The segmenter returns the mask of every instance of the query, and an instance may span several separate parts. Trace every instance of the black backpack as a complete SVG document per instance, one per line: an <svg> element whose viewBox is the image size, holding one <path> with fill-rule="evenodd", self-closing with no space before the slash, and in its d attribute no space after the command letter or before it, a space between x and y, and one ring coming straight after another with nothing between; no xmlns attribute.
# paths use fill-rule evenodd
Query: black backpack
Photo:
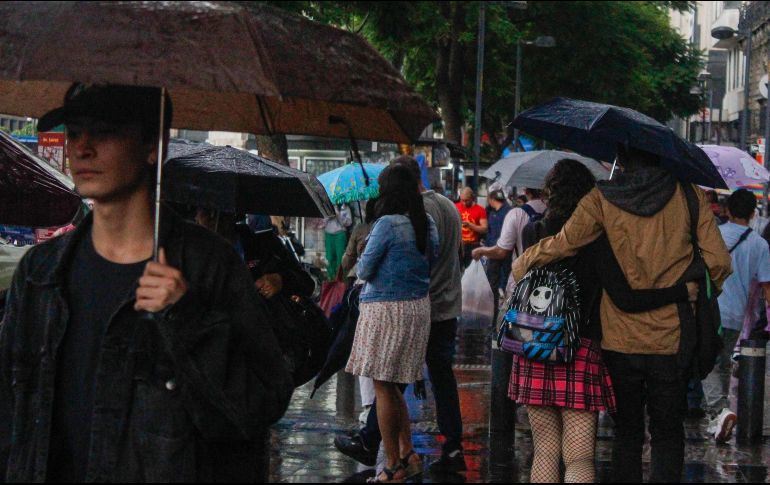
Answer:
<svg viewBox="0 0 770 485"><path fill-rule="evenodd" d="M694 251L694 260L683 278L687 282L687 274L693 271L705 276L699 282L699 291L694 314L689 302L678 304L681 324L680 349L678 356L680 368L689 369L693 378L700 380L705 379L715 367L717 359L724 346L721 336L721 320L715 285L709 274L699 246L697 232L699 217L699 202L696 194L691 184L682 184L686 196L691 222L691 239Z"/></svg>
<svg viewBox="0 0 770 485"><path fill-rule="evenodd" d="M508 309L501 319L498 336L498 345L501 350L535 360L567 363L572 361L579 346L578 326L581 316L580 291L575 274L559 262L529 271L517 284L508 303Z"/></svg>
<svg viewBox="0 0 770 485"><path fill-rule="evenodd" d="M520 208L525 211L529 217L529 222L535 222L539 221L543 219L543 214L536 211L530 204L525 204Z"/></svg>
<svg viewBox="0 0 770 485"><path fill-rule="evenodd" d="M300 297L296 301L282 295L278 295L266 301L268 309L275 316L270 320L274 323L273 329L283 354L284 360L292 373L295 387L300 387L315 377L324 365L331 343L332 329L322 310L308 298Z"/></svg>

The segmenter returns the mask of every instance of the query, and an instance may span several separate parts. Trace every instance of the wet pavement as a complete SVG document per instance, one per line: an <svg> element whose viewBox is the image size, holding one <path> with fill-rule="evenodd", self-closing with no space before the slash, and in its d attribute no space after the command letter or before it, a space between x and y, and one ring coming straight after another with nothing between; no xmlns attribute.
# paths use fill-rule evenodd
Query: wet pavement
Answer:
<svg viewBox="0 0 770 485"><path fill-rule="evenodd" d="M332 378L310 401L311 385L298 389L287 415L273 428L270 482L360 482L373 475L374 471L337 452L333 445L335 435L359 428L358 417L361 408L357 390L352 395L343 378L341 398L338 404L336 379ZM427 471L421 478L422 482L456 482L481 483L528 482L532 460L531 435L525 409L518 408L515 434L489 434L490 368L490 345L485 331L463 330L458 337L458 354L455 371L457 377L464 425L464 444L468 472L450 476L431 476ZM706 434L707 419L687 423L687 451L683 483L717 482L767 482L770 459L770 441L750 446L736 446L734 437L727 445L718 446ZM411 387L406 391L413 424L413 437L417 452L424 457L426 465L440 457L441 441L436 424L432 394L422 401L415 399ZM597 480L603 482L609 482L612 437L611 418L602 415L597 443ZM765 436L770 436L770 408L765 408ZM646 478L648 472L650 453L646 443L644 458Z"/></svg>

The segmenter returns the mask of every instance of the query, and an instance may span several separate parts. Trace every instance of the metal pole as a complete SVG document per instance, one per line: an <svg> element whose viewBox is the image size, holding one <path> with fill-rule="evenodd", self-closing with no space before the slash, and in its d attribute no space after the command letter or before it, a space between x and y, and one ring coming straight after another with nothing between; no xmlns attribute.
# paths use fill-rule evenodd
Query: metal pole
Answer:
<svg viewBox="0 0 770 485"><path fill-rule="evenodd" d="M474 181L473 188L475 192L478 192L479 182L479 171L481 140L481 128L483 84L484 43L485 45L485 5L482 1L479 8L478 44L477 59L477 73L475 116L474 139Z"/></svg>
<svg viewBox="0 0 770 485"><path fill-rule="evenodd" d="M717 135L716 143L717 145L721 145L722 133L722 117L724 101L724 95L723 95L720 101L720 108L718 120Z"/></svg>
<svg viewBox="0 0 770 485"><path fill-rule="evenodd" d="M701 144L705 144L706 134L706 110L704 106L702 113L701 120ZM705 84L704 82L704 86L705 88Z"/></svg>
<svg viewBox="0 0 770 485"><path fill-rule="evenodd" d="M515 107L514 118L517 117L520 111L521 93L521 82L522 60L522 42L517 40L516 59L516 68L515 91ZM514 151L517 151L519 140L519 130L514 127Z"/></svg>
<svg viewBox="0 0 770 485"><path fill-rule="evenodd" d="M713 107L713 87L711 83L709 83L709 101L708 103L709 115L707 123L707 141L710 145L711 141L712 131Z"/></svg>
<svg viewBox="0 0 770 485"><path fill-rule="evenodd" d="M765 152L764 156L765 168L770 168L770 81L766 85L768 89L768 94L767 99L765 102ZM770 213L770 205L767 201L768 192L770 192L770 184L765 183L765 189L764 196L762 200L762 204L765 209L765 217ZM767 62L767 72L770 73L770 61ZM770 43L768 43L768 47L770 48Z"/></svg>
<svg viewBox="0 0 770 485"><path fill-rule="evenodd" d="M159 118L160 122L159 128L156 176L155 207L154 235L153 254L153 261L158 262L159 258L160 231L162 183L163 161L163 156L165 145L164 135L165 133L164 127L165 123L165 106L166 88L161 88L160 103L160 114Z"/></svg>
<svg viewBox="0 0 770 485"><path fill-rule="evenodd" d="M761 442L763 433L764 393L767 340L742 340L741 345L741 351L739 363L739 379L737 409L737 428L736 439L739 444L751 444Z"/></svg>
<svg viewBox="0 0 770 485"><path fill-rule="evenodd" d="M749 152L748 137L749 109L750 95L750 68L751 60L752 38L752 30L748 20L748 15L746 7L744 5L743 20L746 26L743 33L746 38L744 80L744 103L743 114L741 122L741 128L740 141L742 150Z"/></svg>

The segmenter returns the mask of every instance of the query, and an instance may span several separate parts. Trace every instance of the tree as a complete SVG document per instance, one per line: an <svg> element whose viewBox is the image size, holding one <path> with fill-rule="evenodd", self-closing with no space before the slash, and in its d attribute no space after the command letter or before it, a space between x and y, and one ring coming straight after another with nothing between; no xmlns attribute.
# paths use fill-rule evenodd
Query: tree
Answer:
<svg viewBox="0 0 770 485"><path fill-rule="evenodd" d="M702 56L669 26L668 8L687 10L693 2L654 2L592 1L570 2L530 1L526 11L509 9L501 2L487 5L484 76L484 99L482 129L490 135L491 149L484 153L491 157L503 150L496 137L513 118L516 44L521 39L531 40L540 35L551 35L556 39L557 47L546 49L523 47L523 70L522 107L526 108L556 96L565 96L631 107L664 122L674 115L685 116L697 112L701 100L689 92L702 65ZM410 83L430 102L437 106L443 118L445 139L460 143L462 128L472 123L475 96L478 2L462 1L373 2L365 1L339 2L295 2L276 3L312 19L360 33L369 40L387 59L400 69Z"/></svg>

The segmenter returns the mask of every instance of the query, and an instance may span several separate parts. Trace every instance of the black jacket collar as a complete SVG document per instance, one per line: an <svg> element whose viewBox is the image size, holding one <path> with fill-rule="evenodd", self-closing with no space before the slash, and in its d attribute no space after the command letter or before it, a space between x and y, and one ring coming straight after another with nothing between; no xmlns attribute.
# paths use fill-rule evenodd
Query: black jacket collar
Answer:
<svg viewBox="0 0 770 485"><path fill-rule="evenodd" d="M73 231L42 244L38 247L33 249L37 253L34 263L28 274L27 281L38 286L47 286L51 285L62 286L66 274L67 268L79 241L91 230L93 223L93 213L89 213ZM160 245L166 249L170 262L174 261L176 255L168 254L168 248L172 243L183 237L184 220L169 207L164 206L161 211Z"/></svg>

